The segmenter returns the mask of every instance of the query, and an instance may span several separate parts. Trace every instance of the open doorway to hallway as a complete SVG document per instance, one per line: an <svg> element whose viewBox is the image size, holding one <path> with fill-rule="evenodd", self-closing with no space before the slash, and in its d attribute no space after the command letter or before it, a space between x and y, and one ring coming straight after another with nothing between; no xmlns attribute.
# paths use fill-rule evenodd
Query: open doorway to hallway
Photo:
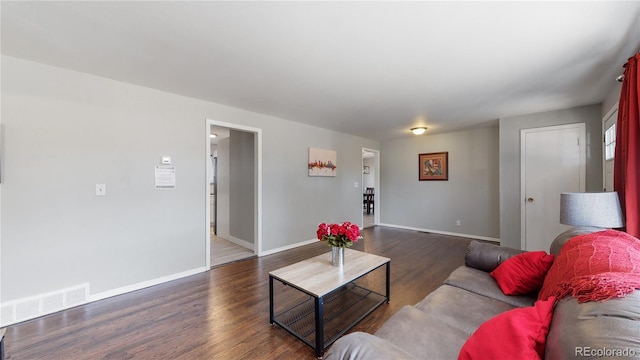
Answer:
<svg viewBox="0 0 640 360"><path fill-rule="evenodd" d="M375 226L379 223L379 170L379 153L377 150L373 150L362 148L362 162L363 166L362 178L363 200L363 219L362 223L364 228Z"/></svg>
<svg viewBox="0 0 640 360"><path fill-rule="evenodd" d="M208 253L209 262L212 267L256 256L258 247L256 243L258 239L257 232L258 199L257 192L258 187L257 134L253 132L221 125L208 120L209 146L209 161L207 165L208 181L207 209L209 226Z"/></svg>

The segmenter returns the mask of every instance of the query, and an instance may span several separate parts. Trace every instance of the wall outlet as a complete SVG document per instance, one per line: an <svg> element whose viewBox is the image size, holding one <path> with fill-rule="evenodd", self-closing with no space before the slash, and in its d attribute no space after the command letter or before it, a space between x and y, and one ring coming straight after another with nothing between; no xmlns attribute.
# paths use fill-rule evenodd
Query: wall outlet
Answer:
<svg viewBox="0 0 640 360"><path fill-rule="evenodd" d="M461 225L461 220L456 220L456 225L459 226Z"/></svg>

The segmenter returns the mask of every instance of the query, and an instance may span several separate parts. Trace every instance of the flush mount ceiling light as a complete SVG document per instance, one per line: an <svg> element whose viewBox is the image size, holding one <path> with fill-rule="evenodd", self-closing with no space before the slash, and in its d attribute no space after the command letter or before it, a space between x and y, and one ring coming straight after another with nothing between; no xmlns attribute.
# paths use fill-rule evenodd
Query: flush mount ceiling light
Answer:
<svg viewBox="0 0 640 360"><path fill-rule="evenodd" d="M415 127L410 129L413 133L413 134L417 135L421 135L425 133L427 129L427 127Z"/></svg>
<svg viewBox="0 0 640 360"><path fill-rule="evenodd" d="M217 134L213 133L211 135L210 133L210 138L216 138L217 136Z"/></svg>

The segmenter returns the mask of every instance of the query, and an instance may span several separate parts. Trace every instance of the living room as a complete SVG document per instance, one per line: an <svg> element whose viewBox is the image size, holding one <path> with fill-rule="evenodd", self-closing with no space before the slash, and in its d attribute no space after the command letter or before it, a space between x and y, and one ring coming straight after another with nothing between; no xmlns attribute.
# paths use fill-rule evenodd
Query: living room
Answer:
<svg viewBox="0 0 640 360"><path fill-rule="evenodd" d="M395 79L416 77L429 69L402 55L402 61L387 53L406 54L429 29L421 29L417 37L401 33L384 40L385 30L374 25L389 12L415 21L439 9L427 3L418 11L388 3L339 5L284 3L192 3L182 9L178 3L38 3L2 2L2 80L0 236L2 327L64 309L208 271L207 160L208 129L211 121L255 132L260 141L255 216L257 255L262 257L314 243L318 222L362 221L362 148L380 151L380 188L376 190L376 210L383 226L468 237L520 248L520 129L585 122L587 138L586 191L602 191L602 119L618 101L621 84L615 81L628 57L640 50L637 21L638 7L631 3L592 3L587 9L543 8L539 13L567 14L570 9L582 15L570 38L555 42L536 34L543 29L528 30L529 41L505 36L485 47L523 45L501 55L511 60L487 69L476 69L482 76L473 84L458 84L458 93L450 93L449 83L463 82L450 71L465 65L461 59L484 46L476 39L443 44L432 52L443 56L447 49L461 62L445 68L426 85L401 91L393 86ZM417 154L448 151L450 176L447 182L418 182ZM330 149L337 153L337 175L332 178L307 176L308 148ZM242 26L253 23L265 26L280 13L292 23L311 24L297 35L284 22L275 21L268 41L244 44ZM488 17L469 25L468 33L490 20L499 26L514 25L477 5L459 3L443 10L446 15L465 6ZM522 77L521 57L532 57L532 53L517 53L536 44L541 67L526 68L542 81ZM157 166L174 166L175 188L157 189ZM506 93L497 105L483 94L500 91L496 83L510 83L510 91L525 94L513 101ZM460 109L450 104L437 123L427 111L433 103L444 103L455 97ZM355 134L343 115L352 120L390 116L387 121L353 124L363 130ZM372 18L363 25L370 35L348 25L364 11ZM461 103L478 108L473 120L465 121ZM535 110L521 113L516 104L537 99ZM324 38L325 21L344 33ZM393 114L404 96L419 109L403 109ZM578 56L595 57L573 69L568 62ZM409 127L428 126L427 135L413 136ZM559 32L561 21L553 15L546 25ZM168 31L156 36L157 22L171 24ZM536 8L505 3L526 13ZM104 195L95 195L96 184L105 184ZM189 71L209 67L213 76ZM499 114L486 109L485 102L501 108ZM330 6L344 6L345 17L332 18L341 12ZM257 41L263 28L249 28ZM365 61L386 54L386 62ZM573 39L580 47L563 50ZM218 34L212 46L205 34ZM434 87L440 89L424 95L419 92ZM203 5L211 15L199 17ZM362 40L366 51L352 44ZM415 61L434 57L427 52ZM163 157L170 157L170 164L162 164Z"/></svg>

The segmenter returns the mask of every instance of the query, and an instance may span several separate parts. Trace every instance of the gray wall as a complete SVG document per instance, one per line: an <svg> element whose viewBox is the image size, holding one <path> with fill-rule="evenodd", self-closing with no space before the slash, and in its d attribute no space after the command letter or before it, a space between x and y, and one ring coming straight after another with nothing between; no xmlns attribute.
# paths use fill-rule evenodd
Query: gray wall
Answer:
<svg viewBox="0 0 640 360"><path fill-rule="evenodd" d="M612 89L609 94L604 100L602 104L601 111L601 119L610 111L613 106L617 106L620 96L622 85L623 84L615 81L615 85L613 85Z"/></svg>
<svg viewBox="0 0 640 360"><path fill-rule="evenodd" d="M2 56L2 103L3 169L0 228L1 302L25 298L87 282L91 284L91 296L134 288L139 284L204 268L205 264L205 243L208 232L204 198L209 193L206 181L206 118L263 129L262 252L271 252L315 238L315 228L319 222L351 221L359 224L362 218L362 188L354 188L354 182L362 182L362 147L381 150L381 223L502 239L505 245L520 247L519 210L519 129L586 121L590 144L587 169L587 190L598 190L602 185L600 153L601 109L599 105L500 119L500 130L495 127L385 142L382 148L378 142L287 120L67 70ZM449 151L450 181L419 183L417 171L418 153ZM337 177L307 177L308 147L337 150ZM176 190L154 190L153 170L163 155L171 156L178 173ZM107 184L107 196L95 197L95 183Z"/></svg>
<svg viewBox="0 0 640 360"><path fill-rule="evenodd" d="M523 129L577 123L586 123L587 153L586 176L586 191L602 191L602 175L601 106L598 104L554 111L513 117L501 118L499 122L500 160L500 236L502 245L517 248L521 248L520 179L520 130Z"/></svg>
<svg viewBox="0 0 640 360"><path fill-rule="evenodd" d="M254 134L241 131L231 130L230 135L230 183L229 191L230 235L236 238L250 243L254 243L255 201L254 202L255 178Z"/></svg>
<svg viewBox="0 0 640 360"><path fill-rule="evenodd" d="M116 292L156 280L203 269L208 226L205 209L208 190L206 176L207 118L262 129L263 176L263 253L314 239L318 222L347 220L361 223L362 192L353 185L362 178L361 148L379 149L378 142L261 114L9 57L2 56L2 120L4 143L0 231L2 302L11 301L89 282L91 287L90 296ZM332 149L338 152L338 176L334 178L311 178L307 176L308 147ZM177 189L154 190L154 169L163 155L171 156L177 171ZM106 197L95 197L95 183L106 183Z"/></svg>
<svg viewBox="0 0 640 360"><path fill-rule="evenodd" d="M383 142L381 153L381 185L383 189L380 205L381 223L423 229L493 238L499 238L498 177L498 129L494 126L464 131L437 135L413 137L409 139ZM449 151L449 181L418 181L418 154ZM455 225L459 218L461 226Z"/></svg>

